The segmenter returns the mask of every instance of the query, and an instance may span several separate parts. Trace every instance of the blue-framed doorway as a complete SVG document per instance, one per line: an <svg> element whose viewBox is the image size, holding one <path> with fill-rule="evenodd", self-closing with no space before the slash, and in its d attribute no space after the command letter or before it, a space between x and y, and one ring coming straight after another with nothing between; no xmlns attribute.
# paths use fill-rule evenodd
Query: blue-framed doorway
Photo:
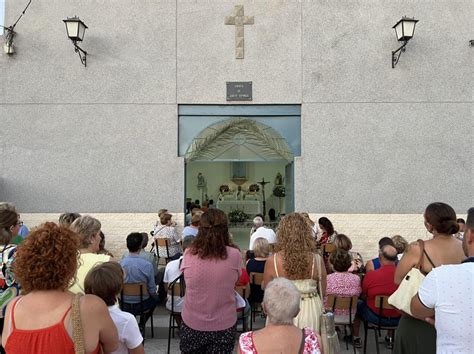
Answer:
<svg viewBox="0 0 474 354"><path fill-rule="evenodd" d="M231 166L237 162L243 163L248 170L248 179L244 185L246 189L263 178L271 184L265 187L267 214L272 207L286 213L294 211L294 157L301 155L301 105L178 105L178 135L178 155L185 158L185 198L198 199L202 202L203 196L214 200L215 204L219 193L219 187L223 184L227 184L232 189L236 188L231 175L232 171ZM244 137L239 137L240 133L234 134L234 142L239 140L242 145L237 152L235 146L220 154L213 154L207 162L205 157L193 155L191 162L189 151L200 136L206 136L206 129L216 127L221 128L230 122L240 119L248 121L257 130L271 131L271 141L281 139L287 147L288 152L292 155L291 161L286 155L278 161L278 157L260 156L257 151L255 155L248 151L256 150L254 146L248 145ZM284 205L277 206L273 192L277 172L283 176L285 190ZM206 181L206 191L196 190L198 183L197 176L200 172ZM249 132L245 124L239 124L243 136ZM210 178L214 173L222 175L222 182L217 182L217 178ZM224 181L226 172L229 176L229 182ZM268 175L273 168L275 172L274 176ZM278 201L281 205L281 197Z"/></svg>

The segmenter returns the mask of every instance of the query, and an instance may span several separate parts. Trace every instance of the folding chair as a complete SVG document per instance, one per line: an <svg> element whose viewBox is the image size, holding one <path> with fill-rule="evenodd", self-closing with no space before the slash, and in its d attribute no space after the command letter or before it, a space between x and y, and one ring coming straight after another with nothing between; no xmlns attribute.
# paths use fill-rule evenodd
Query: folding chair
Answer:
<svg viewBox="0 0 474 354"><path fill-rule="evenodd" d="M175 335L175 329L180 329L176 321L176 318L181 316L181 312L175 311L175 296L184 297L185 293L185 288L183 278L184 280L183 274L168 285L168 293L171 297L171 309L169 317L168 343L167 352L169 354L170 352L170 347L171 335L174 339Z"/></svg>
<svg viewBox="0 0 474 354"><path fill-rule="evenodd" d="M122 290L120 298L120 305L121 309L125 311L124 308L124 296L139 296L141 301L137 304L133 304L139 308L139 312L131 313L135 316L140 316L140 320L139 323L143 338L145 338L145 330L147 315L151 320L151 328L152 338L154 338L154 332L153 315L154 309L144 309L144 303L147 299L144 299L144 294L148 294L147 287L145 283L125 283Z"/></svg>
<svg viewBox="0 0 474 354"><path fill-rule="evenodd" d="M349 315L348 321L341 322L336 320L335 325L342 325L344 328L344 333L346 344L346 348L348 351L347 328L349 326L353 348L354 354L356 354L356 350L353 341L352 328L353 330L353 321L354 319L352 314L353 310L355 312L357 308L358 296L347 297L334 295L327 295L327 307L332 309L333 314L336 309L339 310L348 310Z"/></svg>
<svg viewBox="0 0 474 354"><path fill-rule="evenodd" d="M250 289L254 288L256 287L261 289L261 286L263 282L263 273L253 272L251 272L249 276L250 278ZM262 309L261 308L261 302L257 302L251 301L250 303L251 315L250 326L250 330L253 330L253 322L255 322L255 317L257 313L263 313Z"/></svg>
<svg viewBox="0 0 474 354"><path fill-rule="evenodd" d="M321 245L321 248L323 255L327 255L332 253L336 248L333 243L326 243Z"/></svg>
<svg viewBox="0 0 474 354"><path fill-rule="evenodd" d="M388 295L380 295L375 297L375 306L378 310L378 314L379 318L378 323L372 323L364 320L365 335L364 344L364 354L366 353L367 345L367 340L368 330L374 330L374 334L375 338L377 354L380 354L379 347L379 343L378 339L382 330L393 330L394 334L398 326L385 326L381 325L382 313L383 310L394 309L388 302ZM393 353L393 346L392 351Z"/></svg>
<svg viewBox="0 0 474 354"><path fill-rule="evenodd" d="M165 238L157 238L156 240L155 238L155 243L157 258L158 266L162 265L166 265L169 261L170 257L169 250L169 239ZM165 247L166 253L166 257L160 257L159 252L160 247ZM164 259L164 263L161 262L162 259Z"/></svg>

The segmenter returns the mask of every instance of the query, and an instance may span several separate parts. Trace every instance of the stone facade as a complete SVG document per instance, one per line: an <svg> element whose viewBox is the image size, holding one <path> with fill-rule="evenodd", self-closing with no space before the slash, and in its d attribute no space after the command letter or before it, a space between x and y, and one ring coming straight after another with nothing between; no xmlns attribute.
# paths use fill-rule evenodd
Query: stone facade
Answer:
<svg viewBox="0 0 474 354"><path fill-rule="evenodd" d="M253 81L253 104L302 104L302 156L295 161L296 209L313 213L364 214L420 214L428 203L439 199L448 203L463 214L472 203L473 188L472 151L467 142L472 135L472 49L468 44L472 34L472 1L411 1L274 1L170 0L119 2L108 0L52 0L47 2L33 2L16 28L16 54L10 57L0 51L0 199L15 202L22 213L58 213L68 210L80 210L92 213L110 213L112 219L125 213L136 214L137 221L165 206L177 214L183 211L185 162L177 153L178 135L177 111L180 104L226 104L225 81ZM62 19L76 14L89 26L82 47L89 52L87 69L81 65L66 34ZM419 19L415 34L394 70L391 66L391 51L399 47L392 27L405 14ZM245 59L236 59L235 26L225 25L225 17L234 14L235 5L244 5L245 16L253 17L253 25L245 25L245 42L237 43L245 52ZM10 25L24 9L22 1L6 0L6 25Z"/></svg>

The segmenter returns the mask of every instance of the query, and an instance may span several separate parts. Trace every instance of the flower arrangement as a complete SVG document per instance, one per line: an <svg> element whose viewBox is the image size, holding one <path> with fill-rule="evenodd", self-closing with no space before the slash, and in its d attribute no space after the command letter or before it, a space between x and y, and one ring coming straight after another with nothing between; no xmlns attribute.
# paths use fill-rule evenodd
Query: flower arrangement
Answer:
<svg viewBox="0 0 474 354"><path fill-rule="evenodd" d="M278 185L273 188L273 195L277 197L281 198L285 197L286 193L285 187L282 185Z"/></svg>
<svg viewBox="0 0 474 354"><path fill-rule="evenodd" d="M247 218L247 216L244 211L239 209L236 209L229 212L228 217L229 221L234 223L237 222L244 222Z"/></svg>
<svg viewBox="0 0 474 354"><path fill-rule="evenodd" d="M219 191L222 193L229 192L230 190L229 186L227 185L222 185L219 187Z"/></svg>
<svg viewBox="0 0 474 354"><path fill-rule="evenodd" d="M249 187L249 192L259 192L260 188L258 184L251 184Z"/></svg>

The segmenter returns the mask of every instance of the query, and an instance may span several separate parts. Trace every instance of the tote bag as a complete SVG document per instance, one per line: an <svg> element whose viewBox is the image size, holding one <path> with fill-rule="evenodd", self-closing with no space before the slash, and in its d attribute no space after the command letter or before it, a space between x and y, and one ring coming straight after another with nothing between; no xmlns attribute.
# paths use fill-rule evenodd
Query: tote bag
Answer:
<svg viewBox="0 0 474 354"><path fill-rule="evenodd" d="M406 313L412 315L410 307L412 298L418 291L422 281L426 277L421 273L424 250L424 244L423 240L417 240L420 246L421 254L418 264L410 270L407 274L403 279L398 288L388 299L389 304Z"/></svg>

